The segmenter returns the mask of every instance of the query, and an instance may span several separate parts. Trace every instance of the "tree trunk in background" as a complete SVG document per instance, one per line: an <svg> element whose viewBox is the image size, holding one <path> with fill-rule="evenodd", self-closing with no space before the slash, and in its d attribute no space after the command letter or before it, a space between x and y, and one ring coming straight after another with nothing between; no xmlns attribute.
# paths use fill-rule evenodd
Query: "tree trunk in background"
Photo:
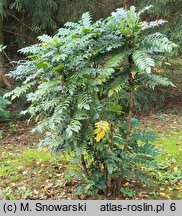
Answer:
<svg viewBox="0 0 182 216"><path fill-rule="evenodd" d="M4 75L5 72L4 67L4 53L2 52L0 52L0 88L2 88L6 87L10 89L12 88L12 84L10 82ZM3 44L4 43L3 26L3 18L0 14L0 44ZM2 12L1 8L0 9Z"/></svg>
<svg viewBox="0 0 182 216"><path fill-rule="evenodd" d="M0 52L0 88L3 87L4 87L4 83L3 74L4 74L3 67L3 62L4 58L2 57L4 57L2 52ZM3 40L4 42L3 37L3 18L1 14L0 15L0 44L3 44ZM0 8L0 11L2 11L2 8Z"/></svg>
<svg viewBox="0 0 182 216"><path fill-rule="evenodd" d="M93 20L98 20L98 19L106 17L117 8L125 7L126 6L130 5L131 0L84 0L71 0L73 1L67 0L60 0L58 4L58 11L57 20L59 24L58 26L63 24L69 21L78 21L83 13L90 11L93 18Z"/></svg>

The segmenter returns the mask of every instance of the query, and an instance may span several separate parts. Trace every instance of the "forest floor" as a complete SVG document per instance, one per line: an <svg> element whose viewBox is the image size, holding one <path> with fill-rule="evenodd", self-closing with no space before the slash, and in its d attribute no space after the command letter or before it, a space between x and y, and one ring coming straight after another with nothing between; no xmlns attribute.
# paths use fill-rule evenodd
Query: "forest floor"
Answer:
<svg viewBox="0 0 182 216"><path fill-rule="evenodd" d="M105 199L105 197L101 195L94 197L87 197L83 195L79 197L75 195L75 187L80 183L73 180L74 179L68 180L67 174L67 170L71 170L73 171L78 169L75 164L68 162L68 158L61 155L53 156L45 149L38 149L37 145L40 135L29 133L35 124L32 123L28 125L26 120L21 121L15 120L15 121L0 124L0 188L9 199L94 199ZM163 148L160 156L156 159L160 165L159 169L155 170L148 170L153 179L152 186L149 187L138 182L127 182L123 187L129 191L127 193L116 197L107 197L107 199L182 199L182 146L182 110L180 106L179 108L157 113L151 113L146 116L140 118L141 126L154 131L157 135L156 146Z"/></svg>

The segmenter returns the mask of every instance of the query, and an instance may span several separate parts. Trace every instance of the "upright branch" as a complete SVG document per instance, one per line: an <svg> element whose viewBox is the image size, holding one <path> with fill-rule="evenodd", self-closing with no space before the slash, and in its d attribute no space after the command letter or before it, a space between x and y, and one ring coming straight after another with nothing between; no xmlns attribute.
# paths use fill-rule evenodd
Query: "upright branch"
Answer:
<svg viewBox="0 0 182 216"><path fill-rule="evenodd" d="M3 56L3 54L0 50L0 87L4 87L4 82L3 78L4 74L3 65L3 59L4 61ZM3 44L4 40L3 42L3 19L0 15L0 45ZM0 8L2 11L1 5Z"/></svg>
<svg viewBox="0 0 182 216"><path fill-rule="evenodd" d="M83 153L81 156L82 167L83 166L85 173L88 178L89 174L86 164Z"/></svg>
<svg viewBox="0 0 182 216"><path fill-rule="evenodd" d="M130 72L130 79L129 83L130 89L129 104L129 109L128 120L128 124L126 138L126 143L124 147L124 152L127 152L129 143L129 140L131 132L131 124L133 109L133 91L132 86L133 88L134 73Z"/></svg>
<svg viewBox="0 0 182 216"><path fill-rule="evenodd" d="M130 91L129 89L130 93L129 91L130 95L129 93L129 109L128 118L128 122L126 138L126 143L124 147L124 152L127 152L129 144L129 140L131 132L131 124L133 109L133 84L135 73L131 71L130 72L129 87ZM129 58L129 62L132 68L133 61L130 55Z"/></svg>

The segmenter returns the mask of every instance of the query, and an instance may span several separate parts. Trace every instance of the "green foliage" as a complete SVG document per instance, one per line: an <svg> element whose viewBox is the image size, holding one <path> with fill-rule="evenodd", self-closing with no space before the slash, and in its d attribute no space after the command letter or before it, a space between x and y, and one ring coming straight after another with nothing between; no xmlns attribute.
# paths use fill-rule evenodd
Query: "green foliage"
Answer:
<svg viewBox="0 0 182 216"><path fill-rule="evenodd" d="M0 96L0 122L6 121L10 119L10 115L8 111L7 112L7 108L11 103L9 100L5 99L4 98Z"/></svg>
<svg viewBox="0 0 182 216"><path fill-rule="evenodd" d="M169 53L173 51L173 47L177 46L173 43L174 42L169 41L169 39L163 35L159 33L155 33L150 35L145 38L144 39L143 43L145 47L145 48L148 52L153 53L167 52Z"/></svg>
<svg viewBox="0 0 182 216"><path fill-rule="evenodd" d="M40 146L47 146L51 147L53 152L59 152L70 154L74 151L73 158L74 162L79 164L82 170L77 176L78 178L82 177L86 184L78 189L77 194L84 190L87 194L102 192L106 194L113 190L115 186L115 179L122 181L136 178L146 183L149 183L148 177L141 171L141 166L149 166L156 167L154 160L159 151L154 147L155 138L152 132L139 130L139 125L138 120L132 119L132 129L129 140L128 150L125 151L128 124L126 118L118 115L124 115L121 104L123 99L128 99L128 95L122 98L121 95L124 90L127 94L130 89L128 82L131 72L134 77L134 84L131 88L135 88L135 79L136 83L140 82L144 85L152 87L159 84L171 85L171 82L156 75L152 75L153 68L161 59L160 55L171 51L177 46L168 40L161 33L159 37L164 39L152 44L150 37L154 41L158 39L158 34L147 34L147 28L144 28L144 23L140 19L141 12L137 12L133 6L128 10L122 9L118 9L109 17L104 20L100 20L93 23L89 13L83 14L81 20L77 23L70 22L65 24L64 28L59 29L58 33L53 37L45 35L39 36L40 43L32 46L21 49L20 52L28 56L26 60L18 62L17 69L11 73L12 77L21 81L22 85L16 88L11 92L6 95L13 99L25 93L27 100L30 104L29 109L23 112L28 113L38 122L35 130L45 134L44 138L40 141ZM122 184L118 184L118 192ZM145 81L144 76L148 76Z"/></svg>
<svg viewBox="0 0 182 216"><path fill-rule="evenodd" d="M154 0L141 0L143 1L134 0L133 3L133 4L137 5L142 8L144 6L147 4L151 4L154 5L153 9L148 12L148 15L153 18L159 17L169 20L169 22L165 24L166 25L160 27L160 29L164 34L168 35L168 37L178 45L178 49L175 51L179 54L178 55L181 53L182 37L182 30L181 26L182 22L182 18L181 14L182 8L181 0L162 0L158 1Z"/></svg>
<svg viewBox="0 0 182 216"><path fill-rule="evenodd" d="M47 27L56 28L56 24L51 14L55 12L57 8L57 4L56 1L52 0L45 0L37 1L32 0L28 1L22 0L2 0L0 4L2 4L4 7L4 11L0 11L0 15L6 15L6 10L7 8L12 11L15 10L19 12L25 16L23 17L27 17L27 15L31 18L32 28L32 30L37 31L39 31L43 29L46 29Z"/></svg>
<svg viewBox="0 0 182 216"><path fill-rule="evenodd" d="M134 197L136 195L135 191L130 188L126 187L125 188L121 188L121 190L120 190L124 197Z"/></svg>
<svg viewBox="0 0 182 216"><path fill-rule="evenodd" d="M151 74L144 74L138 78L138 82L142 85L144 85L148 87L153 89L157 86L173 86L174 88L174 84L165 77L159 76L161 75Z"/></svg>
<svg viewBox="0 0 182 216"><path fill-rule="evenodd" d="M3 138L3 132L4 131L0 130L0 140L4 139Z"/></svg>
<svg viewBox="0 0 182 216"><path fill-rule="evenodd" d="M16 131L16 125L14 123L10 122L9 125L9 129L10 133L15 133Z"/></svg>
<svg viewBox="0 0 182 216"><path fill-rule="evenodd" d="M134 52L133 55L133 60L136 65L140 70L145 72L149 74L151 73L151 68L155 66L155 63L153 59L151 58L150 57L147 53L143 51L138 51L138 50Z"/></svg>
<svg viewBox="0 0 182 216"><path fill-rule="evenodd" d="M2 44L0 44L0 52L1 52L7 47Z"/></svg>
<svg viewBox="0 0 182 216"><path fill-rule="evenodd" d="M18 187L17 188L17 192L16 192L18 196L22 197L22 199L31 199L29 198L33 196L33 193L28 187L24 186L20 186ZM3 191L3 192L8 199L11 200L16 200L16 198L13 191L10 187L8 187L4 190Z"/></svg>

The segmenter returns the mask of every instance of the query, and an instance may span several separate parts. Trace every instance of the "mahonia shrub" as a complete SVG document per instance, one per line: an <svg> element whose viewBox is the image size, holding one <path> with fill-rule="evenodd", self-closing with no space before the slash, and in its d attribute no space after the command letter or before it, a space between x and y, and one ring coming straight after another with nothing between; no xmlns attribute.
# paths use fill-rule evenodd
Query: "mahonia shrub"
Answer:
<svg viewBox="0 0 182 216"><path fill-rule="evenodd" d="M158 167L154 160L159 151L154 145L155 137L150 131L140 129L139 121L132 117L133 98L132 93L142 86L148 86L153 88L157 85L173 85L170 81L155 73L155 69L164 58L165 53L172 52L176 45L165 36L159 33L149 33L147 30L165 23L164 19L150 22L141 20L141 14L151 7L147 7L138 12L133 5L129 10L118 9L107 18L92 22L90 13L84 13L78 23L69 22L53 36L43 35L38 37L40 43L22 49L19 51L27 56L26 60L19 61L16 71L11 72L11 76L20 81L21 85L8 94L13 99L25 93L30 106L23 113L28 113L38 122L34 130L46 134L40 142L40 146L48 146L53 152L71 155L71 160L79 166L75 178L82 178L82 186L77 187L77 194L85 193L90 194L104 193L106 195L120 191L123 183L129 180L138 179L146 183L150 180L145 173L143 167ZM126 99L129 104L129 114L123 112L121 104Z"/></svg>

